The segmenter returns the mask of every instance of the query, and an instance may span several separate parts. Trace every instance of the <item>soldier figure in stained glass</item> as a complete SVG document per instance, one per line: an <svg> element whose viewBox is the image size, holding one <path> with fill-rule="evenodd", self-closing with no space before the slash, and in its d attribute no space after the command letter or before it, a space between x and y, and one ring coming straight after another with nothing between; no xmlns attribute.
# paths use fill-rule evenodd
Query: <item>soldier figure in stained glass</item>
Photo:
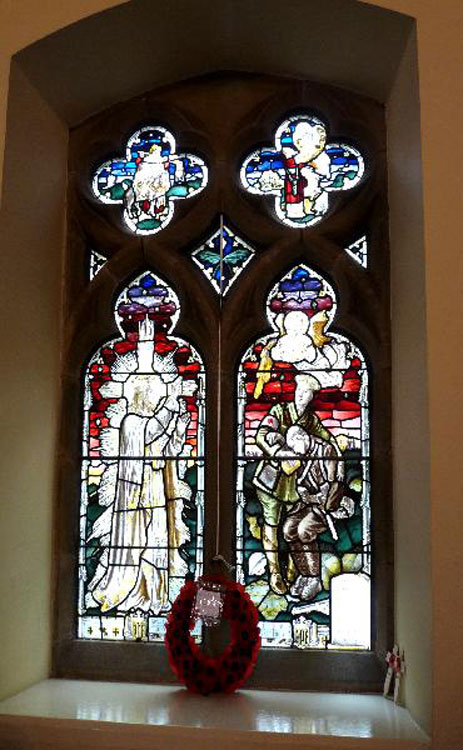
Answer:
<svg viewBox="0 0 463 750"><path fill-rule="evenodd" d="M310 402L313 384L309 382L309 388L305 388L305 381L313 378L309 375L298 375L295 396L296 407L301 414L308 413L307 425L301 418L287 430L286 441L290 454L301 456L301 462L297 472L296 487L300 500L288 507L283 524L283 535L289 546L292 560L299 574L291 587L290 592L294 597L309 601L322 590L320 553L317 539L323 533L329 530L334 540L338 538L334 520L350 517L354 511L354 504L351 498L344 496L344 463L340 461L341 451L335 438L322 425L317 416L311 412Z"/></svg>
<svg viewBox="0 0 463 750"><path fill-rule="evenodd" d="M342 496L342 484L339 480L336 460L327 466L325 461L340 454L339 448L330 432L326 430L310 406L314 391L320 386L312 375L297 375L294 402L273 405L256 433L256 443L266 457L258 464L253 481L263 512L264 521L262 540L269 564L271 589L276 593L283 594L288 589L280 570L278 546L278 527L282 519L283 508L286 513L283 523L283 533L290 546L292 560L299 575L290 592L302 598L312 598L321 588L319 555L315 545L317 536L328 528L327 513L337 509ZM322 486L326 496L324 506L320 493Z"/></svg>
<svg viewBox="0 0 463 750"><path fill-rule="evenodd" d="M324 329L329 320L326 310L332 307L331 297L319 295L319 282L305 280L308 296L306 300L292 297L298 308L276 316L281 335L269 341L262 349L254 394L258 399L278 362L292 365L296 370L294 400L274 404L262 420L256 435L256 444L265 457L257 465L253 481L263 512L262 542L269 566L271 589L277 594L284 595L290 585L290 595L309 601L322 589L320 574L320 555L317 538L328 529L336 540L335 518L345 518L353 514L353 506L343 494L344 472L340 449L335 437L322 423L311 406L314 395L323 387L339 387L342 383L342 371L348 368L346 346L325 335ZM291 551L285 582L280 568L278 534L280 526ZM300 282L280 283L283 293L292 294Z"/></svg>

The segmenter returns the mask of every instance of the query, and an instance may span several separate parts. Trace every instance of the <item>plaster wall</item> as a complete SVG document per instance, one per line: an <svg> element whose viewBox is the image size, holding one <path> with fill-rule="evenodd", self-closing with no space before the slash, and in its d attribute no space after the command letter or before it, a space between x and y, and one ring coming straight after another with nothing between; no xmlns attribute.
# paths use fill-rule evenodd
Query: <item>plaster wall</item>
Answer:
<svg viewBox="0 0 463 750"><path fill-rule="evenodd" d="M404 680L405 703L420 724L430 730L432 664L431 641L432 605L429 588L431 567L429 530L430 516L429 489L429 429L427 413L427 376L425 325L425 277L423 236L422 181L418 95L418 77L416 65L416 36L412 34L405 49L389 99L387 113L390 230L391 256L391 279L393 419L392 423L394 508L395 568L395 638L405 652L408 672L414 679Z"/></svg>
<svg viewBox="0 0 463 750"><path fill-rule="evenodd" d="M421 215L419 192L419 154L416 150L418 127L417 113L413 106L413 50L406 51L389 99L390 150L407 158L407 181L391 166L391 235L393 256L392 278L401 292L394 301L395 330L404 346L417 346L396 371L395 435L403 453L396 456L397 507L396 565L397 631L411 657L406 700L415 716L428 728L431 680L434 746L440 750L457 750L463 736L460 677L463 672L463 648L457 641L463 622L462 560L463 484L459 455L463 405L458 396L463 374L463 352L458 331L462 312L462 257L458 245L462 172L458 167L456 135L463 131L463 105L457 93L462 62L463 5L456 0L404 0L379 0L369 3L416 17L421 125L424 221ZM4 312L11 363L4 371L11 375L5 394L6 427L3 431L8 460L1 486L2 508L9 512L0 532L0 543L7 562L1 567L4 580L2 603L6 613L6 669L2 690L6 696L46 675L49 655L49 578L51 551L50 525L55 416L58 400L59 340L58 329L60 253L62 240L62 200L66 142L64 126L23 79L16 103L10 101L10 115L16 122L39 122L38 128L19 134L10 130L6 149L4 202L11 195L34 207L25 216L11 200L7 207L1 259L5 266L3 299L11 301ZM52 0L38 6L33 0L0 4L0 155L4 151L10 57L24 46L72 22L117 4L96 0L62 3ZM23 271L22 299L34 300L32 351L41 361L43 375L32 382L39 390L31 405L24 402L32 360L18 348L30 328L31 316L17 310L11 286L18 278L18 269ZM41 135L56 154L55 180L40 197L26 153L36 159L32 145ZM426 419L400 423L400 405L411 398L415 408L426 404L429 411L430 508L428 512L426 477L427 464ZM426 277L422 277L420 233L423 226ZM428 582L428 534L430 529L431 600ZM429 377L427 393L421 376L426 362ZM17 467L12 463L19 454L27 459ZM418 380L418 392L410 392L410 381ZM15 426L24 421L26 435ZM14 421L10 406L17 404ZM53 258L49 269L42 261ZM20 149L14 139L22 137ZM408 301L398 301L406 292Z"/></svg>
<svg viewBox="0 0 463 750"><path fill-rule="evenodd" d="M0 546L1 554L0 597L2 613L0 620L1 667L0 672L0 695L14 692L49 674L50 661L52 500L55 463L55 432L59 398L59 354L61 302L61 274L68 131L16 66L11 67L11 92L8 114L8 148L4 169L5 192L0 217L0 295L2 311L2 360L0 370L1 413L0 452L1 459Z"/></svg>
<svg viewBox="0 0 463 750"><path fill-rule="evenodd" d="M463 526L463 477L456 474L455 468L461 465L460 446L463 408L457 395L463 380L463 350L461 339L463 260L460 249L459 217L463 177L460 170L448 166L457 164L462 148L463 104L458 94L463 63L463 49L460 41L463 25L463 5L456 0L437 3L404 1L400 2L380 2L381 6L409 13L417 18L417 34L421 130L424 224L427 367L428 371L428 406L430 445L430 520L432 599L432 678L433 736L435 747L443 750L460 748L463 740L463 722L461 690L461 676L463 672L463 649L456 636L463 628L463 587L460 573L463 560L462 530ZM404 563L396 570L399 590L410 569L418 564L417 555L408 551L422 548L421 528L415 524L416 503L410 502L410 534L404 534L398 551ZM420 593L413 589L408 609L415 611L413 603ZM408 222L407 203L401 209L403 222ZM417 605L416 627L419 635L420 609ZM410 472L415 472L416 465L411 457ZM405 122L404 139L409 124Z"/></svg>

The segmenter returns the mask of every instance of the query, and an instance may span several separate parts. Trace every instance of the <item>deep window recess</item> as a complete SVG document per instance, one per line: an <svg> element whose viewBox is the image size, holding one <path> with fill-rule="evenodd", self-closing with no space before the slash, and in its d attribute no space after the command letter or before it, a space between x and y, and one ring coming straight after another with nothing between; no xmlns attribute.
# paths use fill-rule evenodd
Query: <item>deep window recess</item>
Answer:
<svg viewBox="0 0 463 750"><path fill-rule="evenodd" d="M330 689L378 689L392 622L392 537L390 447L390 348L384 109L371 99L309 82L250 75L223 74L165 87L90 119L71 133L63 388L62 445L58 499L58 556L54 675L163 682L173 681L161 642L165 616L184 576L225 569L212 559L218 553L233 564L259 608L264 646L249 686ZM223 634L197 630L205 649L220 649Z"/></svg>

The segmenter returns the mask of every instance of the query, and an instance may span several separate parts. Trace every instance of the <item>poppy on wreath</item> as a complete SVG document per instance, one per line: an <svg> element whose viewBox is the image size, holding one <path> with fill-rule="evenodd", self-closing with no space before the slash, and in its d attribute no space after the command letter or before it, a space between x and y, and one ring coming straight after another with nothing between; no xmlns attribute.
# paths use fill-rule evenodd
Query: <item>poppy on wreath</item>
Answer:
<svg viewBox="0 0 463 750"><path fill-rule="evenodd" d="M181 682L192 692L206 695L216 692L230 693L242 687L254 669L261 643L257 609L242 585L218 576L205 576L200 579L201 584L218 584L224 592L223 618L229 621L230 629L230 642L221 654L213 658L204 654L194 640L191 633L194 626L193 610L198 588L198 582L189 581L184 585L173 605L167 621L165 643L171 668Z"/></svg>

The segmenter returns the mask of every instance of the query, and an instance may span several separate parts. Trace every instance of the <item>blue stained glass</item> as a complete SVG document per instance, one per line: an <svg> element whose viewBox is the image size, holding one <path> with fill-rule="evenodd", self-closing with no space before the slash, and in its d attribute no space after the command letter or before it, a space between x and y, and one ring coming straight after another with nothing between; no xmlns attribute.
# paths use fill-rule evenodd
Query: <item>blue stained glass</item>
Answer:
<svg viewBox="0 0 463 750"><path fill-rule="evenodd" d="M119 157L107 161L98 168L93 179L93 190L96 197L104 203L118 203L124 206L123 211L124 221L135 234L146 235L155 233L161 230L171 221L174 211L173 201L190 197L198 193L207 185L208 171L204 161L194 154L177 154L174 135L161 126L148 126L134 133L128 141L125 160Z"/></svg>
<svg viewBox="0 0 463 750"><path fill-rule="evenodd" d="M255 251L251 247L224 225L222 231L218 230L199 248L192 252L192 259L201 269L219 294L224 295L251 259Z"/></svg>
<svg viewBox="0 0 463 750"><path fill-rule="evenodd" d="M117 298L113 314L121 336L102 345L91 359L85 376L82 458L82 487L80 515L78 634L80 638L111 640L163 640L165 620L187 574L197 577L201 574L204 502L205 375L200 356L188 342L172 334L180 312L179 299L172 289L148 271L136 278Z"/></svg>
<svg viewBox="0 0 463 750"><path fill-rule="evenodd" d="M271 194L275 196L274 204L277 217L286 225L296 228L306 227L320 221L328 211L328 195L330 191L351 189L359 183L364 173L364 162L359 150L345 144L327 144L327 132L325 124L316 117L307 115L288 118L280 125L275 134L275 148L266 147L255 151L246 158L241 169L241 182L246 191L259 195Z"/></svg>
<svg viewBox="0 0 463 750"><path fill-rule="evenodd" d="M305 649L370 649L370 577L371 573L368 374L363 354L347 337L332 330L338 303L333 287L315 271L301 264L284 276L271 290L267 302L267 317L273 332L257 339L243 355L238 375L236 534L236 573L258 610L263 646Z"/></svg>

